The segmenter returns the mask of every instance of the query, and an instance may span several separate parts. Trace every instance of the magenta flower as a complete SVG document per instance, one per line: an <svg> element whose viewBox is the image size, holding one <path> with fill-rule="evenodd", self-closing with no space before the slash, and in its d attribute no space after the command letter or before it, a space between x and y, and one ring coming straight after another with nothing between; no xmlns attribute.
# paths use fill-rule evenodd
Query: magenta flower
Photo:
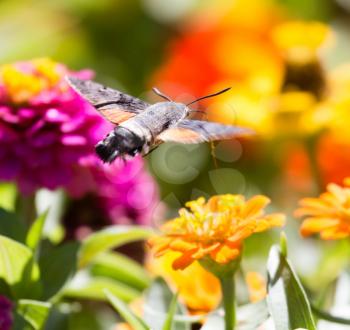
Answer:
<svg viewBox="0 0 350 330"><path fill-rule="evenodd" d="M53 189L70 185L80 160L92 154L94 144L108 131L109 126L96 112L93 108L70 89L64 79L64 75L74 75L86 80L92 76L92 72L87 70L75 73L70 71L63 65L47 59L40 59L27 62L21 62L9 65L5 65L0 68L0 179L14 181L18 183L20 191L25 194L30 194L39 188Z"/></svg>
<svg viewBox="0 0 350 330"><path fill-rule="evenodd" d="M11 301L4 296L0 296L0 330L10 330L13 322L12 309L12 305Z"/></svg>
<svg viewBox="0 0 350 330"><path fill-rule="evenodd" d="M76 175L71 187L69 187L70 192L76 197L85 196L85 201L75 202L74 201L64 220L65 226L67 230L67 237L72 238L82 238L91 232L107 225L120 224L129 224L134 223L144 225L149 225L154 218L156 212L158 211L159 199L157 186L149 173L145 169L142 157L136 157L125 163L118 160L111 164L103 164L95 155L84 160L84 165ZM93 200L87 192L93 192ZM84 186L84 190L80 189Z"/></svg>
<svg viewBox="0 0 350 330"><path fill-rule="evenodd" d="M101 118L94 108L74 92L63 79L68 74L84 79L91 79L92 71L71 72L63 65L48 59L32 60L0 67L0 180L16 181L22 194L31 194L40 188L55 189L61 187L73 198L80 198L87 195L93 196L107 221L101 221L98 226L110 224L133 222L141 224L149 223L154 208L158 200L157 188L153 180L145 170L142 158L137 158L126 163L116 162L112 165L103 165L95 154L94 145L111 129L111 125ZM84 221L80 222L73 216L66 225L78 228L94 228Z"/></svg>

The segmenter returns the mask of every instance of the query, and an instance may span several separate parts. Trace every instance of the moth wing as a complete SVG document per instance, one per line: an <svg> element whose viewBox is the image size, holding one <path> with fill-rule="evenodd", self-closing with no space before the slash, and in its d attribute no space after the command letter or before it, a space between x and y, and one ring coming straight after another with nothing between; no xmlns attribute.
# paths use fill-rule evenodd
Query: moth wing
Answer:
<svg viewBox="0 0 350 330"><path fill-rule="evenodd" d="M196 120L190 120L182 120L176 127L168 129L161 133L157 138L165 142L175 142L187 144L194 144L203 142L207 142L219 140L225 140L243 136L252 135L255 133L251 129L234 126L227 125L211 122L202 121Z"/></svg>
<svg viewBox="0 0 350 330"><path fill-rule="evenodd" d="M71 76L66 78L67 81L72 88L80 95L92 104L101 115L114 124L118 124L140 113L147 108L150 104L139 99L90 80L83 80Z"/></svg>

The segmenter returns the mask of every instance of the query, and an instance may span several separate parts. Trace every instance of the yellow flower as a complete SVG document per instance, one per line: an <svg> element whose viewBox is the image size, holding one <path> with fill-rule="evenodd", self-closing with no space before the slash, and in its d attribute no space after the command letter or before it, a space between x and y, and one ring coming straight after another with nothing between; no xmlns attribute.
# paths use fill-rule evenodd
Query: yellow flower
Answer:
<svg viewBox="0 0 350 330"><path fill-rule="evenodd" d="M260 274L256 272L248 272L246 275L246 281L248 288L249 296L251 303L255 303L265 298L267 293L266 286L266 282L264 277Z"/></svg>
<svg viewBox="0 0 350 330"><path fill-rule="evenodd" d="M327 192L323 193L317 198L304 198L299 202L300 208L296 210L295 215L299 217L306 217L301 226L300 231L303 236L308 236L319 232L321 238L326 240L346 238L346 237L350 236L350 178L344 179L344 188L334 183L327 185Z"/></svg>
<svg viewBox="0 0 350 330"><path fill-rule="evenodd" d="M39 75L46 80L47 80L50 86L53 86L61 79L61 75L59 71L59 64L56 62L48 58L40 58L42 59L37 59L33 61L33 63L36 69L37 74Z"/></svg>
<svg viewBox="0 0 350 330"><path fill-rule="evenodd" d="M217 84L213 90L228 85L235 86L230 92L223 95L218 99L212 99L208 112L210 120L226 123L244 125L252 128L265 137L269 138L282 135L287 136L302 136L314 134L327 126L327 119L330 115L329 90L333 90L328 82L326 74L320 62L318 52L328 39L331 33L327 25L316 22L288 22L275 25L270 31L274 45L280 52L281 63L278 75L258 75L250 76L238 85L236 85L233 77Z"/></svg>
<svg viewBox="0 0 350 330"><path fill-rule="evenodd" d="M0 78L5 87L8 94L12 102L17 103L25 102L38 94L45 89L48 89L56 85L57 82L62 78L58 70L58 63L46 58L41 59L37 59L30 62L16 64L16 65L11 64L0 66Z"/></svg>
<svg viewBox="0 0 350 330"><path fill-rule="evenodd" d="M212 274L204 269L198 262L194 262L182 271L176 271L172 268L172 264L177 257L177 253L170 251L161 257L156 259L149 256L147 263L147 266L153 274L163 277L174 290L174 291L179 292L179 297L192 313L206 313L216 308L220 302L221 298L221 293L219 280Z"/></svg>
<svg viewBox="0 0 350 330"><path fill-rule="evenodd" d="M179 255L172 264L173 269L184 269L197 260L208 257L218 264L226 264L240 256L243 240L255 233L264 231L272 227L284 225L284 215L278 214L265 215L264 209L270 201L267 197L259 195L254 197L247 201L242 195L232 195L228 194L215 196L211 198L206 202L203 197L185 204L189 209L182 208L179 212L179 217L168 222L161 227L163 235L152 238L149 242L150 246L154 249L156 257L162 256L169 251L176 251Z"/></svg>
<svg viewBox="0 0 350 330"><path fill-rule="evenodd" d="M328 26L319 22L313 22L291 21L279 25L272 31L273 38L277 46L284 50L289 59L299 62L304 62L310 59L312 59L315 54L330 38L331 33Z"/></svg>

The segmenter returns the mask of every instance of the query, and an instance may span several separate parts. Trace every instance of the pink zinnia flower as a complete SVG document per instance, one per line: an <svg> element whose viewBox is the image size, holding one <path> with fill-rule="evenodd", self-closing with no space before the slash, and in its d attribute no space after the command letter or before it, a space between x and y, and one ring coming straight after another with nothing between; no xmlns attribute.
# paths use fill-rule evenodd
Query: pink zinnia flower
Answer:
<svg viewBox="0 0 350 330"><path fill-rule="evenodd" d="M16 181L22 193L29 194L42 187L52 189L69 185L73 177L78 163L82 158L91 155L94 145L108 130L109 126L95 111L91 106L70 89L64 79L66 75L74 75L84 79L91 78L93 72L86 70L75 73L70 71L63 65L47 59L40 59L31 61L5 65L0 68L0 179Z"/></svg>
<svg viewBox="0 0 350 330"><path fill-rule="evenodd" d="M88 194L93 195L109 222L104 224L132 222L147 224L151 219L152 211L158 199L157 189L153 180L145 170L142 158L136 158L126 163L116 162L112 165L105 165L95 156L94 146L113 127L96 112L93 107L79 96L69 87L64 79L66 75L76 76L82 79L90 79L94 73L88 70L77 72L70 71L63 65L48 59L41 59L25 62L20 62L0 67L0 180L16 181L22 194L31 194L40 188L56 189L63 187L72 198L80 198Z"/></svg>
<svg viewBox="0 0 350 330"><path fill-rule="evenodd" d="M10 300L4 296L0 296L0 329L3 330L10 330L13 322L12 309L13 306Z"/></svg>

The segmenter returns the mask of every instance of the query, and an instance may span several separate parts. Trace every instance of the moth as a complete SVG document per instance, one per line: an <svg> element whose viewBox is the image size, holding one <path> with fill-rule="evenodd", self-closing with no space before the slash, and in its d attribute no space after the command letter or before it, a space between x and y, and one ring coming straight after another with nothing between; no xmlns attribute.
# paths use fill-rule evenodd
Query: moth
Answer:
<svg viewBox="0 0 350 330"><path fill-rule="evenodd" d="M174 102L168 97L155 88L152 90L167 101L159 102L152 105L142 100L90 80L82 80L75 77L67 77L67 81L75 91L92 104L101 115L116 126L105 138L96 145L96 152L103 162L112 163L117 157L126 158L133 157L138 154L145 156L164 142L173 142L191 144L227 139L253 133L250 129L199 120L186 119L193 112L198 112L190 109L189 105L206 98L215 96L227 91L229 88L214 94L202 97L188 104Z"/></svg>

